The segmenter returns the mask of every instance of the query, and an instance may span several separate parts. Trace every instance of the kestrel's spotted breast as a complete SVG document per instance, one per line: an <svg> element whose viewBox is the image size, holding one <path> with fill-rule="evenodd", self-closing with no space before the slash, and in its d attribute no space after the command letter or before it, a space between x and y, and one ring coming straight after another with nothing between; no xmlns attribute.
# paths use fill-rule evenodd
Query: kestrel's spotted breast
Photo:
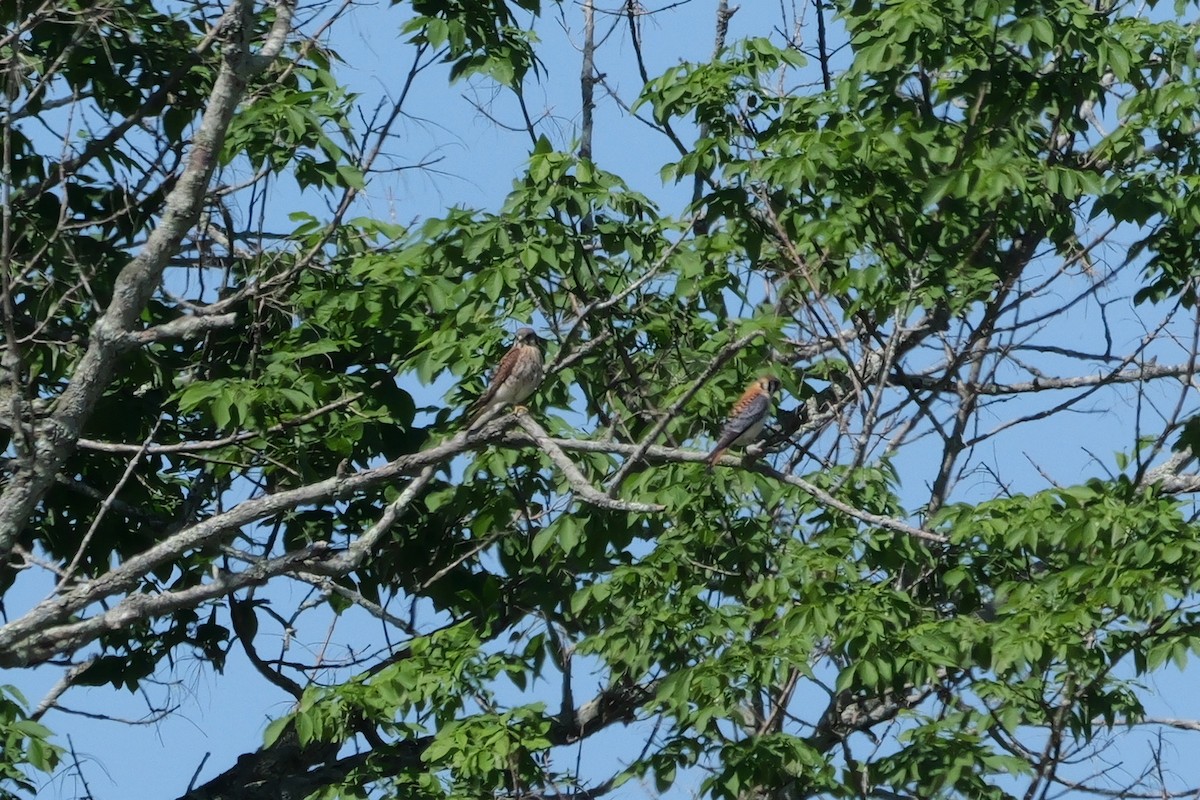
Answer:
<svg viewBox="0 0 1200 800"><path fill-rule="evenodd" d="M515 343L502 359L486 391L473 405L470 413L469 430L489 420L506 406L520 403L529 397L538 387L544 376L544 365L540 339L531 328L522 328L517 331Z"/></svg>

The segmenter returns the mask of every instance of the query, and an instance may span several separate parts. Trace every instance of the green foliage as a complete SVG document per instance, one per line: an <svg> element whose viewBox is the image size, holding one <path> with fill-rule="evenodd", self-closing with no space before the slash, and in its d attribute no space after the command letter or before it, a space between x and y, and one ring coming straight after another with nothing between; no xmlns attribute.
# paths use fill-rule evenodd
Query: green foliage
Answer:
<svg viewBox="0 0 1200 800"><path fill-rule="evenodd" d="M327 67L312 66L293 69L285 80L272 86L247 102L235 118L226 137L222 160L225 164L246 157L254 169L269 168L274 174L290 169L300 187L365 189L364 177L347 159L346 152L355 146L349 112L356 98L340 87ZM342 143L336 142L329 132L336 133Z"/></svg>
<svg viewBox="0 0 1200 800"><path fill-rule="evenodd" d="M63 752L62 748L51 742L52 731L40 723L28 718L25 699L15 687L0 685L0 750L3 754L0 764L0 799L13 800L36 791L37 785L28 770L32 770L49 775L54 771Z"/></svg>
<svg viewBox="0 0 1200 800"><path fill-rule="evenodd" d="M414 0L411 4L416 16L404 26L404 32L411 35L411 42L445 50L445 60L453 65L449 77L456 79L478 74L487 76L502 85L516 89L521 86L529 70L538 64L533 48L536 38L530 30L521 26L506 0L488 0L484 2L463 2L459 0ZM515 0L510 4L533 15L539 14L541 0Z"/></svg>

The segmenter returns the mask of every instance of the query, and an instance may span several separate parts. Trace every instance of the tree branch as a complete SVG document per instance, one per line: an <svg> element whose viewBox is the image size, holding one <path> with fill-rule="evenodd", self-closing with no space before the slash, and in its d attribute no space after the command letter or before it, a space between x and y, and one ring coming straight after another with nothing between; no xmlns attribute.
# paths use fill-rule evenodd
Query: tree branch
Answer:
<svg viewBox="0 0 1200 800"><path fill-rule="evenodd" d="M611 510L628 511L642 513L650 513L663 511L664 507L657 504L648 504L618 500L594 488L555 441L551 439L542 427L526 414L520 414L517 418L518 425L524 430L538 447L546 454L567 480L575 494L586 503Z"/></svg>
<svg viewBox="0 0 1200 800"><path fill-rule="evenodd" d="M194 340L213 330L227 329L233 327L237 321L236 313L227 313L210 316L183 316L166 323L139 331L126 333L122 338L122 345L126 348L130 348L158 342L177 340Z"/></svg>

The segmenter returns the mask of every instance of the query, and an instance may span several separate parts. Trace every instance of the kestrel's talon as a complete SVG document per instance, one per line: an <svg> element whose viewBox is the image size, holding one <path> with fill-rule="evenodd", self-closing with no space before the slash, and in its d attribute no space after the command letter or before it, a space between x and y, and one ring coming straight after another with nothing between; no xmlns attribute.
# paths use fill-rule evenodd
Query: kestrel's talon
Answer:
<svg viewBox="0 0 1200 800"><path fill-rule="evenodd" d="M528 414L529 410L527 406L520 404L514 406L512 410L514 414L521 415Z"/></svg>
<svg viewBox="0 0 1200 800"><path fill-rule="evenodd" d="M706 460L707 470L711 471L719 458L728 448L752 444L760 434L767 418L771 414L773 396L781 387L780 381L773 376L757 378L733 406L729 418L723 428L714 449ZM747 448L747 455L755 456L761 453L761 448L752 453L751 448Z"/></svg>
<svg viewBox="0 0 1200 800"><path fill-rule="evenodd" d="M528 398L537 388L544 376L543 356L541 349L542 341L531 328L523 327L517 331L515 343L501 360L485 392L473 405L469 413L468 432L492 418L507 405L520 403ZM518 405L518 410L528 410Z"/></svg>

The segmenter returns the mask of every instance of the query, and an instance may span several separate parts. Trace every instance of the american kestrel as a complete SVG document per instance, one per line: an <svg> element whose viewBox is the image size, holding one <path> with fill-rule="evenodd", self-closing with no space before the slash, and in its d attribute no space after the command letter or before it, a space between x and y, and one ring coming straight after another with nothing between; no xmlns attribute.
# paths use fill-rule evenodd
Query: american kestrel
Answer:
<svg viewBox="0 0 1200 800"><path fill-rule="evenodd" d="M517 331L514 345L502 358L485 392L471 407L468 427L468 431L491 419L508 404L518 404L526 399L536 390L544 375L541 341L532 328L524 327Z"/></svg>
<svg viewBox="0 0 1200 800"><path fill-rule="evenodd" d="M706 460L708 470L711 471L716 462L727 449L752 443L760 434L767 418L772 410L773 396L781 387L780 381L774 377L760 377L751 384L734 405L718 439L716 446Z"/></svg>

